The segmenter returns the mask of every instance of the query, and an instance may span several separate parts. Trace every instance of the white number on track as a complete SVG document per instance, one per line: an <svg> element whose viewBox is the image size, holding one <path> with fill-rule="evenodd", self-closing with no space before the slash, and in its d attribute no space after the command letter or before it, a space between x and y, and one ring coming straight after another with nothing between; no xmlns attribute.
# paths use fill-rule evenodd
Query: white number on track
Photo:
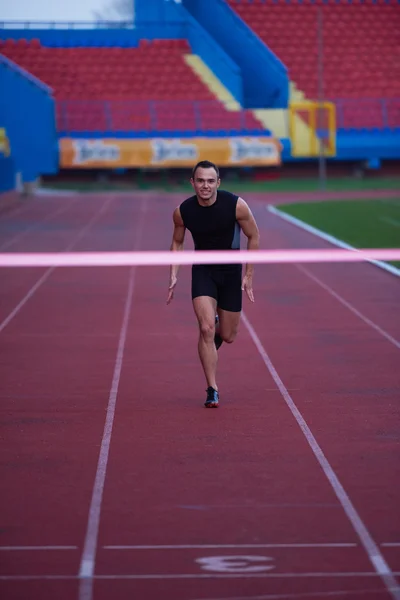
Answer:
<svg viewBox="0 0 400 600"><path fill-rule="evenodd" d="M204 570L220 572L235 573L244 573L269 571L275 568L274 565L268 564L258 565L250 563L264 563L273 561L273 558L264 556L244 555L234 555L230 556L220 556L202 557L195 560L199 563Z"/></svg>

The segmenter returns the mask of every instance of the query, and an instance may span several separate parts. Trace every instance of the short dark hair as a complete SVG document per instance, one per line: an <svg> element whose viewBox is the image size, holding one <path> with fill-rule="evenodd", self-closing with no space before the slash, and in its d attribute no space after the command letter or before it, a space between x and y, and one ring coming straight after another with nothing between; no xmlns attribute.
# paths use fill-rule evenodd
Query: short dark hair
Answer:
<svg viewBox="0 0 400 600"><path fill-rule="evenodd" d="M192 178L194 179L196 172L198 168L213 168L216 172L218 178L220 177L219 170L217 166L213 163L207 160L203 160L203 161L198 162L194 167L192 171Z"/></svg>

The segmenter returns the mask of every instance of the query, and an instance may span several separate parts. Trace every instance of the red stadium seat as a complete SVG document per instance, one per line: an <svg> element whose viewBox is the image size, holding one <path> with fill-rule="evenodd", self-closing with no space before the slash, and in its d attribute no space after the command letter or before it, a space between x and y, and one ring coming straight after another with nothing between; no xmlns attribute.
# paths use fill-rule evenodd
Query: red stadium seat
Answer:
<svg viewBox="0 0 400 600"><path fill-rule="evenodd" d="M137 48L53 48L43 47L38 40L3 41L1 52L53 88L56 100L62 102L62 109L57 110L57 124L64 131L147 131L151 130L168 131L178 131L185 130L194 132L203 126L210 130L254 128L262 132L265 128L250 113L229 113L185 62L184 55L191 51L187 40L169 40L157 39L152 41L142 40ZM99 104L85 104L84 100L100 100ZM155 101L152 109L149 100ZM128 101L125 106L120 103L124 100ZM168 107L168 101L174 102Z"/></svg>
<svg viewBox="0 0 400 600"><path fill-rule="evenodd" d="M304 0L300 3L295 0L226 0L230 6L283 62L288 67L290 78L309 99L316 99L318 94L318 8L322 7L323 24L322 33L324 51L323 58L324 94L326 99L334 101L345 98L362 99L394 98L400 95L400 73L398 65L400 54L400 8L397 0L391 0L385 3L337 2L333 0L313 2ZM374 127L385 126L381 110L369 112L360 107L357 126ZM351 111L344 121L355 124L357 119Z"/></svg>

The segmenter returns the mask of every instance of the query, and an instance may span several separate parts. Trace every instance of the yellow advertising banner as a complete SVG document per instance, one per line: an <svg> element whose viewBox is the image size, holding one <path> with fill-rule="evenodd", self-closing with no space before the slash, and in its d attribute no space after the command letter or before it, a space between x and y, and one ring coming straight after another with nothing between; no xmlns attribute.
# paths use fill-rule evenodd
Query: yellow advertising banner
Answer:
<svg viewBox="0 0 400 600"><path fill-rule="evenodd" d="M253 137L240 136L223 138L162 138L140 139L83 139L61 138L60 143L60 168L99 168L172 167L192 167L194 163L203 160L209 160L220 166L273 166L281 164L281 145L280 141L270 137Z"/></svg>
<svg viewBox="0 0 400 600"><path fill-rule="evenodd" d="M0 128L0 154L1 154L5 157L9 157L10 155L10 145L9 140L7 136L6 129L4 128Z"/></svg>

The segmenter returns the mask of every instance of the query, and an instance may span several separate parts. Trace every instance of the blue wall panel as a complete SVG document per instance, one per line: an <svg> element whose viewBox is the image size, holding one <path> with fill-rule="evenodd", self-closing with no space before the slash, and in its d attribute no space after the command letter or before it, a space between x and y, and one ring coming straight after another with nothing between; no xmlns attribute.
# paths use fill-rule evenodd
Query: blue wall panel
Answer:
<svg viewBox="0 0 400 600"><path fill-rule="evenodd" d="M55 120L54 101L49 88L5 58L0 55L0 88L2 92L0 96L0 124L5 127L10 143L12 155L17 171L21 172L24 181L32 181L41 174L52 174L57 172L58 168L57 134Z"/></svg>
<svg viewBox="0 0 400 600"><path fill-rule="evenodd" d="M135 0L135 22L137 26L141 26L145 24L153 23L157 22L162 23L170 22L177 19L181 21L185 19L184 15L177 13L176 9L181 7L181 3L176 3L175 0Z"/></svg>
<svg viewBox="0 0 400 600"><path fill-rule="evenodd" d="M14 159L10 156L11 157L5 157L0 153L0 193L7 192L15 189L16 184L15 165Z"/></svg>
<svg viewBox="0 0 400 600"><path fill-rule="evenodd" d="M207 31L185 9L180 6L173 5L174 7L169 16L174 17L174 11L184 17L186 32L185 38L189 41L193 53L199 56L221 82L230 92L240 105L243 103L243 83L241 70L238 66Z"/></svg>
<svg viewBox="0 0 400 600"><path fill-rule="evenodd" d="M223 0L183 0L183 5L212 36L241 69L242 73L244 90L244 108L286 108L288 104L289 88L289 80L286 67Z"/></svg>
<svg viewBox="0 0 400 600"><path fill-rule="evenodd" d="M25 39L30 40L35 39L39 39L43 46L52 47L80 47L100 46L110 47L115 46L132 47L136 47L139 39L136 31L132 29L93 29L88 27L87 29L76 29L71 28L61 29L8 29L0 30L0 39L4 40L9 39Z"/></svg>
<svg viewBox="0 0 400 600"><path fill-rule="evenodd" d="M339 130L337 133L336 145L337 153L336 157L327 159L329 162L340 161L359 161L379 159L380 160L400 160L400 131L385 132L378 130L374 132L370 131L351 131ZM290 140L286 139L281 141L283 145L282 158L283 162L299 162L308 161L311 159L301 159L292 157Z"/></svg>

